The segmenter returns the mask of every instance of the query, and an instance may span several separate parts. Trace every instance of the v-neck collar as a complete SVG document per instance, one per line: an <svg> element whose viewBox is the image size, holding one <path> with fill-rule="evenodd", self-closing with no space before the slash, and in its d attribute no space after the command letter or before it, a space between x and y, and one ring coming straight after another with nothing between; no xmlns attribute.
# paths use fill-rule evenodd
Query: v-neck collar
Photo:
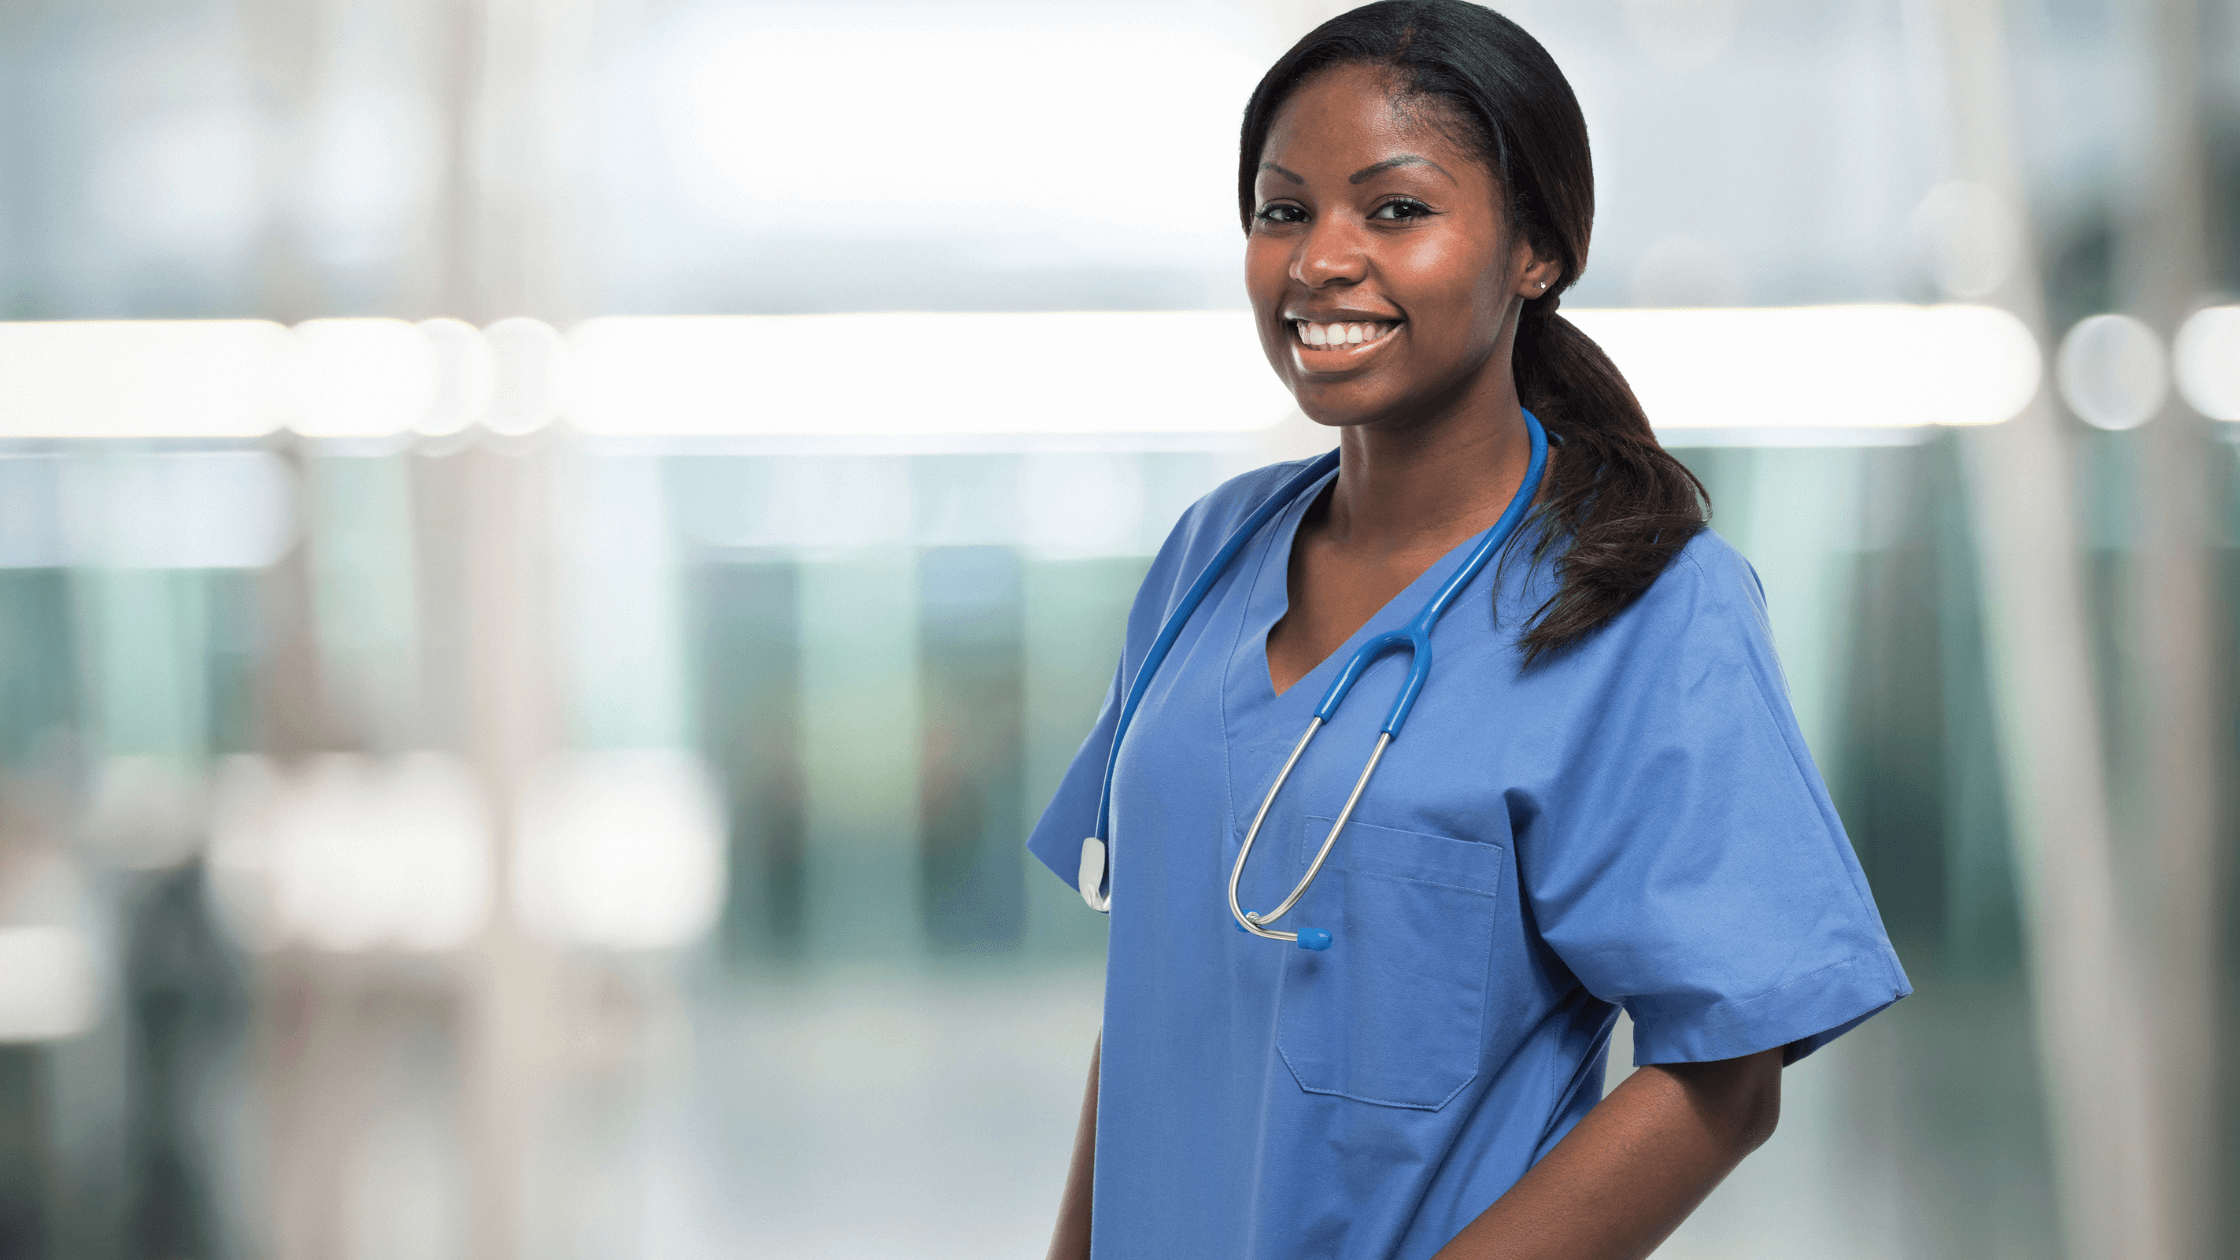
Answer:
<svg viewBox="0 0 2240 1260"><path fill-rule="evenodd" d="M1275 716L1297 709L1312 711L1338 670L1370 638L1407 623L1484 536L1475 532L1435 560L1365 621L1348 639L1280 694L1274 690L1266 653L1267 636L1289 609L1288 586L1289 563L1306 510L1330 485L1338 473L1334 471L1297 497L1277 519L1267 543L1257 551L1246 588L1238 642L1230 654L1226 690L1244 712Z"/></svg>

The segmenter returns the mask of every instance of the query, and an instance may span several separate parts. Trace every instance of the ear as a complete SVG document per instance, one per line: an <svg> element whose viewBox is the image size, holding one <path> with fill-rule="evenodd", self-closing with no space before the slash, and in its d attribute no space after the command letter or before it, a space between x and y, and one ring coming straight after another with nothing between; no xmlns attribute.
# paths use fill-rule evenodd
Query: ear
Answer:
<svg viewBox="0 0 2240 1260"><path fill-rule="evenodd" d="M1520 270L1515 291L1516 295L1526 300L1533 300L1545 295L1561 275L1561 263L1554 258L1529 258L1529 262Z"/></svg>

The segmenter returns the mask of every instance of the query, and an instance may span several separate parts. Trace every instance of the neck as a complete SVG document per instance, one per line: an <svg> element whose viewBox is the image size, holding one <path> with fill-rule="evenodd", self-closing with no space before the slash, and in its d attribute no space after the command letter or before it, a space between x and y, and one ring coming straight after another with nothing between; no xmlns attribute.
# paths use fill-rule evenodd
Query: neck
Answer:
<svg viewBox="0 0 2240 1260"><path fill-rule="evenodd" d="M1530 441L1511 377L1500 372L1499 389L1456 400L1456 405L1413 421L1351 426L1340 434L1341 470L1330 496L1326 528L1332 542L1382 552L1445 549L1493 524L1515 494L1530 463Z"/></svg>

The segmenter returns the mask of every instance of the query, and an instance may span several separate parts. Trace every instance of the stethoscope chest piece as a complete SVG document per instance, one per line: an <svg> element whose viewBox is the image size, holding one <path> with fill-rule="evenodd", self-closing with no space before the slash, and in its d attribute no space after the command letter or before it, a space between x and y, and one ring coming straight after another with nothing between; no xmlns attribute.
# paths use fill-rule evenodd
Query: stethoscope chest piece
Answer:
<svg viewBox="0 0 2240 1260"><path fill-rule="evenodd" d="M1077 878L1077 886L1085 901L1092 910L1110 913L1110 896L1101 891L1105 881L1106 867L1106 845L1095 836L1083 839Z"/></svg>

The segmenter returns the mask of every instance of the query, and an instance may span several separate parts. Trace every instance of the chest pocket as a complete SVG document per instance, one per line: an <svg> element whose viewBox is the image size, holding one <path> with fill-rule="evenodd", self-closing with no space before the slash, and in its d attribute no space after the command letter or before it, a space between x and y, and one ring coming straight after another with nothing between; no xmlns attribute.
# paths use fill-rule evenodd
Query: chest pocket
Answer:
<svg viewBox="0 0 2240 1260"><path fill-rule="evenodd" d="M1499 846L1370 825L1351 821L1316 882L1285 927L1325 927L1335 938L1327 952L1289 949L1280 997L1278 1049L1302 1089L1388 1106L1437 1111L1476 1076L1484 1048L1496 906L1504 853ZM1326 837L1331 820L1308 818L1302 836L1303 864Z"/></svg>

